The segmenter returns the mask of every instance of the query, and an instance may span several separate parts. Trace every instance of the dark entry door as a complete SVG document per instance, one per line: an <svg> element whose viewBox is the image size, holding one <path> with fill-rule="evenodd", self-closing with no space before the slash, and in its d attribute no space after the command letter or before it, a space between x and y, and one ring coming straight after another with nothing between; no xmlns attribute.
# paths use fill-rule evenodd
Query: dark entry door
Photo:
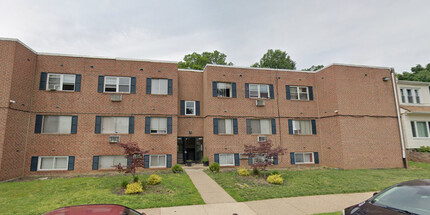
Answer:
<svg viewBox="0 0 430 215"><path fill-rule="evenodd" d="M203 154L203 138L201 137L178 137L177 158L177 163L185 163L185 161L190 160L194 162L201 162Z"/></svg>

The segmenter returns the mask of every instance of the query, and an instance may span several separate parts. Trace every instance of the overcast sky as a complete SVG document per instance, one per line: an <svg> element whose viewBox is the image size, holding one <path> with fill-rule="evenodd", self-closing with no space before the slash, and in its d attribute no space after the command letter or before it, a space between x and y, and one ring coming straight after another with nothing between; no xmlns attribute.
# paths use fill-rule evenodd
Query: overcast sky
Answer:
<svg viewBox="0 0 430 215"><path fill-rule="evenodd" d="M397 72L408 71L413 65L430 63L430 0L304 0L263 1L247 0L237 1L231 0L219 1L192 0L150 1L91 1L87 0L57 1L34 1L0 0L0 37L17 38L38 52L46 52L114 57L179 61L188 53L218 50L228 55L226 59L238 66L249 66L260 59L267 49L280 49L286 51L297 64L297 70L320 64L344 63L394 67Z"/></svg>

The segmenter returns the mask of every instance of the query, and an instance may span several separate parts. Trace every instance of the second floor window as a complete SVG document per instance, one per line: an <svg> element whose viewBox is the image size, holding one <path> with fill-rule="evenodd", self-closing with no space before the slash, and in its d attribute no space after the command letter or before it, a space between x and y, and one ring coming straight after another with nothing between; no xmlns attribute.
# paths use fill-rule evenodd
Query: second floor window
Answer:
<svg viewBox="0 0 430 215"><path fill-rule="evenodd" d="M122 133L129 133L129 117L102 117L101 124L101 133L111 134L115 134L117 133L121 134Z"/></svg>
<svg viewBox="0 0 430 215"><path fill-rule="evenodd" d="M196 109L195 105L195 101L185 101L185 115L196 115L195 109Z"/></svg>
<svg viewBox="0 0 430 215"><path fill-rule="evenodd" d="M168 79L152 79L151 82L151 94L158 94L167 95L168 93Z"/></svg>
<svg viewBox="0 0 430 215"><path fill-rule="evenodd" d="M293 120L293 134L299 134L303 135L312 134L312 130L311 121L309 120Z"/></svg>
<svg viewBox="0 0 430 215"><path fill-rule="evenodd" d="M232 97L232 84L230 83L226 83L218 82L217 85L217 96L220 97Z"/></svg>
<svg viewBox="0 0 430 215"><path fill-rule="evenodd" d="M104 91L107 92L127 93L130 93L130 88L131 78L129 77L120 77L106 76L105 78L104 87Z"/></svg>
<svg viewBox="0 0 430 215"><path fill-rule="evenodd" d="M250 84L249 87L249 97L252 98L270 98L269 89L269 85L257 84Z"/></svg>
<svg viewBox="0 0 430 215"><path fill-rule="evenodd" d="M67 134L71 133L72 121L72 116L44 116L43 119L43 128L42 133L61 134Z"/></svg>
<svg viewBox="0 0 430 215"><path fill-rule="evenodd" d="M150 133L155 134L166 134L167 132L167 118L161 118L151 117L150 124Z"/></svg>
<svg viewBox="0 0 430 215"><path fill-rule="evenodd" d="M71 74L54 74L50 73L48 74L47 83L47 90L67 91L74 91L75 89L75 76L77 75Z"/></svg>
<svg viewBox="0 0 430 215"><path fill-rule="evenodd" d="M218 134L233 134L233 126L232 119L218 119Z"/></svg>
<svg viewBox="0 0 430 215"><path fill-rule="evenodd" d="M309 100L309 96L308 87L300 86L290 86L290 91L291 99L294 100Z"/></svg>
<svg viewBox="0 0 430 215"><path fill-rule="evenodd" d="M420 103L420 96L419 91L418 89L406 88L402 88L400 89L401 95L402 103Z"/></svg>
<svg viewBox="0 0 430 215"><path fill-rule="evenodd" d="M251 134L270 134L272 133L271 128L271 120L269 119L251 119Z"/></svg>

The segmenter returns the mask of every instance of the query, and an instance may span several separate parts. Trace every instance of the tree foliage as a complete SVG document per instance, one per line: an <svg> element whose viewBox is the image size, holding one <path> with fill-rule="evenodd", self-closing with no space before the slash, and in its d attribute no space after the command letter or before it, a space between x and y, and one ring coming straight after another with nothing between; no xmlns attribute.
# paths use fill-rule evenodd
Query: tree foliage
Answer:
<svg viewBox="0 0 430 215"><path fill-rule="evenodd" d="M419 64L416 66L411 68L411 72L403 72L403 74L398 74L397 76L399 80L419 81L424 82L430 82L430 63L424 67Z"/></svg>
<svg viewBox="0 0 430 215"><path fill-rule="evenodd" d="M284 51L282 51L278 49L277 50L269 49L265 55L261 58L259 62L254 63L251 67L269 68L280 69L296 69L296 62L292 60L288 54Z"/></svg>
<svg viewBox="0 0 430 215"><path fill-rule="evenodd" d="M136 173L136 169L139 167L144 167L144 154L148 154L149 150L143 151L145 150L140 149L138 145L135 143L118 143L118 145L124 149L124 154L128 161L128 164L124 165L120 163L114 167L120 172L124 172L126 174L131 174L133 177L133 181L137 182L136 181L136 176L135 178Z"/></svg>
<svg viewBox="0 0 430 215"><path fill-rule="evenodd" d="M324 68L324 65L312 65L311 67L306 69L302 69L302 71L316 71L320 69Z"/></svg>
<svg viewBox="0 0 430 215"><path fill-rule="evenodd" d="M280 156L278 155L283 155L286 150L286 149L282 148L279 146L273 149L273 145L270 139L265 142L258 142L258 145L244 145L245 149L244 150L244 155L254 159L254 163L250 166L255 169L261 169L262 171L266 171L266 167L272 165L273 165L274 158Z"/></svg>
<svg viewBox="0 0 430 215"><path fill-rule="evenodd" d="M216 50L212 52L204 52L201 54L194 52L190 54L184 56L183 61L178 62L178 68L189 69L203 70L204 68L207 64L226 65L233 65L232 61L228 63L226 61L227 55Z"/></svg>

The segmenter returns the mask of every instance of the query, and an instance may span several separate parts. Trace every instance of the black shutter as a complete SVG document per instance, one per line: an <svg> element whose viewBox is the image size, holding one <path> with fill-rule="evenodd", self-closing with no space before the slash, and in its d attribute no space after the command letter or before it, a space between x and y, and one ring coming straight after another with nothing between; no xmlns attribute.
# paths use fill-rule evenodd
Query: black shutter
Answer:
<svg viewBox="0 0 430 215"><path fill-rule="evenodd" d="M276 134L276 120L275 119L271 119L272 129L272 134Z"/></svg>
<svg viewBox="0 0 430 215"><path fill-rule="evenodd" d="M239 153L235 153L234 156L235 166L240 166L240 158Z"/></svg>
<svg viewBox="0 0 430 215"><path fill-rule="evenodd" d="M289 134L293 134L293 120L292 119L288 119Z"/></svg>
<svg viewBox="0 0 430 215"><path fill-rule="evenodd" d="M167 117L167 132L168 134L172 134L172 117Z"/></svg>
<svg viewBox="0 0 430 215"><path fill-rule="evenodd" d="M185 115L185 100L180 100L180 113L181 115Z"/></svg>
<svg viewBox="0 0 430 215"><path fill-rule="evenodd" d="M317 134L316 121L317 120L311 120L312 128L312 134L315 134L313 135Z"/></svg>
<svg viewBox="0 0 430 215"><path fill-rule="evenodd" d="M166 167L169 168L173 167L172 166L172 155L171 154L167 154L167 163Z"/></svg>
<svg viewBox="0 0 430 215"><path fill-rule="evenodd" d="M74 168L75 156L69 156L68 163L68 171L74 170Z"/></svg>
<svg viewBox="0 0 430 215"><path fill-rule="evenodd" d="M130 116L129 119L129 134L133 134L134 132L135 118L134 116Z"/></svg>
<svg viewBox="0 0 430 215"><path fill-rule="evenodd" d="M96 116L95 125L95 132L96 134L100 134L101 132L101 116Z"/></svg>
<svg viewBox="0 0 430 215"><path fill-rule="evenodd" d="M173 80L172 79L168 79L168 95L172 95L173 93Z"/></svg>
<svg viewBox="0 0 430 215"><path fill-rule="evenodd" d="M98 170L99 164L99 156L93 156L93 159L92 170Z"/></svg>
<svg viewBox="0 0 430 215"><path fill-rule="evenodd" d="M273 163L274 165L278 165L278 155L274 155L273 158Z"/></svg>
<svg viewBox="0 0 430 215"><path fill-rule="evenodd" d="M30 171L37 171L38 163L38 156L34 156L32 157L31 158L31 162Z"/></svg>
<svg viewBox="0 0 430 215"><path fill-rule="evenodd" d="M247 134L252 134L251 119L246 119L246 122Z"/></svg>
<svg viewBox="0 0 430 215"><path fill-rule="evenodd" d="M219 154L214 154L214 162L218 163L219 165Z"/></svg>
<svg viewBox="0 0 430 215"><path fill-rule="evenodd" d="M295 164L295 157L294 152L291 152L290 155L290 162L291 164Z"/></svg>
<svg viewBox="0 0 430 215"><path fill-rule="evenodd" d="M39 89L42 90L46 90L47 80L47 74L46 72L42 72L40 78L40 82Z"/></svg>
<svg viewBox="0 0 430 215"><path fill-rule="evenodd" d="M235 98L237 97L237 90L236 87L237 89L236 84L234 81L232 84L232 97Z"/></svg>
<svg viewBox="0 0 430 215"><path fill-rule="evenodd" d="M200 102L199 101L195 101L196 115L199 116L200 116Z"/></svg>
<svg viewBox="0 0 430 215"><path fill-rule="evenodd" d="M136 77L131 77L131 85L130 92L131 94L135 94L136 92Z"/></svg>
<svg viewBox="0 0 430 215"><path fill-rule="evenodd" d="M104 77L103 75L99 75L98 78L98 91L99 93L103 93L104 89Z"/></svg>
<svg viewBox="0 0 430 215"><path fill-rule="evenodd" d="M144 168L149 168L149 155L144 155Z"/></svg>
<svg viewBox="0 0 430 215"><path fill-rule="evenodd" d="M217 97L217 82L213 81L213 97Z"/></svg>
<svg viewBox="0 0 430 215"><path fill-rule="evenodd" d="M72 116L72 121L71 130L71 134L76 134L77 132L78 120L78 116Z"/></svg>
<svg viewBox="0 0 430 215"><path fill-rule="evenodd" d="M82 77L81 74L76 74L75 77L75 92L80 92L81 88L81 81Z"/></svg>
<svg viewBox="0 0 430 215"><path fill-rule="evenodd" d="M253 163L253 158L252 157L248 157L248 164L250 167Z"/></svg>
<svg viewBox="0 0 430 215"><path fill-rule="evenodd" d="M416 137L416 135L415 122L413 121L409 122L411 123L411 125L413 137Z"/></svg>
<svg viewBox="0 0 430 215"><path fill-rule="evenodd" d="M313 87L312 86L308 86L309 94L309 100L313 100Z"/></svg>
<svg viewBox="0 0 430 215"><path fill-rule="evenodd" d="M213 132L214 134L218 134L218 118L214 118L213 121Z"/></svg>
<svg viewBox="0 0 430 215"><path fill-rule="evenodd" d="M151 78L147 78L146 81L146 94L151 94L151 87L152 79Z"/></svg>
<svg viewBox="0 0 430 215"><path fill-rule="evenodd" d="M146 134L150 134L150 123L151 117L145 117L145 132Z"/></svg>
<svg viewBox="0 0 430 215"><path fill-rule="evenodd" d="M42 127L43 116L41 115L36 115L35 129L35 133L41 133Z"/></svg>
<svg viewBox="0 0 430 215"><path fill-rule="evenodd" d="M319 157L318 152L314 152L314 158L315 164L319 164Z"/></svg>
<svg viewBox="0 0 430 215"><path fill-rule="evenodd" d="M238 120L239 119L235 118L233 120L233 132L234 134L238 134Z"/></svg>
<svg viewBox="0 0 430 215"><path fill-rule="evenodd" d="M245 83L245 98L249 98L249 84L247 83Z"/></svg>
<svg viewBox="0 0 430 215"><path fill-rule="evenodd" d="M286 99L289 100L291 99L290 86L291 85L286 85Z"/></svg>
<svg viewBox="0 0 430 215"><path fill-rule="evenodd" d="M271 84L269 85L270 99L274 99L275 97L274 93L274 89L273 84Z"/></svg>

